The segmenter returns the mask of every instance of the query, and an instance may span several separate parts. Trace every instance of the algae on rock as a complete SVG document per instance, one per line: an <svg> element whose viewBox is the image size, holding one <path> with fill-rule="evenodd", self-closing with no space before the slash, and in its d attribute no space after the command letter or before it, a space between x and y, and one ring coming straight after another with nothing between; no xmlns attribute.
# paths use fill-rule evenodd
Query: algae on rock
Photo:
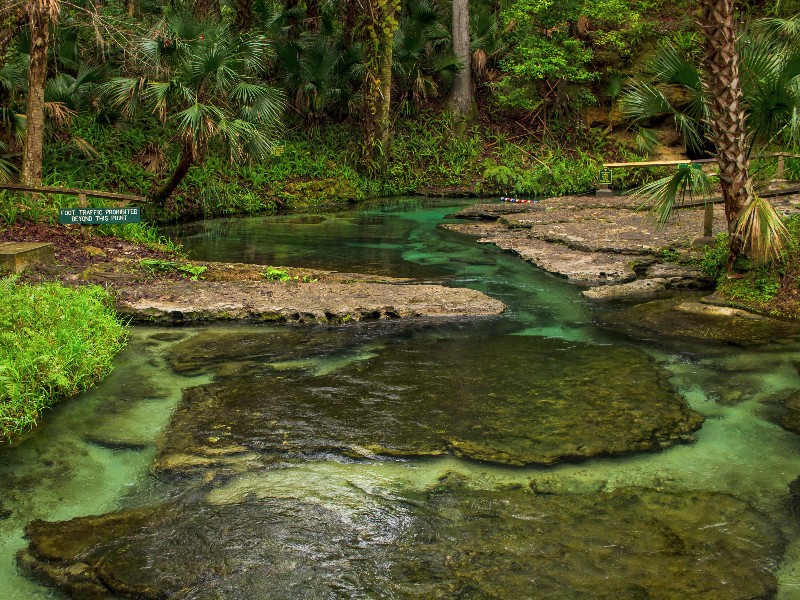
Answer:
<svg viewBox="0 0 800 600"><path fill-rule="evenodd" d="M273 599L352 597L436 598L514 598L521 594L539 598L763 598L776 592L774 566L784 550L782 536L770 522L743 502L724 494L705 492L671 493L635 488L588 494L536 494L525 488L513 490L471 490L451 480L430 491L365 498L361 511L338 512L337 507L294 500L267 498L220 506L194 500L53 523L35 521L26 528L29 545L18 558L25 568L76 597L132 596L148 599L246 599L260 596L266 589Z"/></svg>
<svg viewBox="0 0 800 600"><path fill-rule="evenodd" d="M451 453L468 458L509 465L552 464L561 461L656 450L690 440L703 419L689 408L668 382L669 373L642 352L615 346L601 346L526 336L496 336L488 338L418 339L382 348L364 359L346 363L337 370L316 375L303 369L274 371L267 362L240 375L187 390L165 434L156 470L171 470L183 463L209 466L229 464L240 454L251 461L253 452L263 454L266 461L285 455L305 456L331 453L360 458L366 456L425 456ZM508 361L506 356L530 356L530 362ZM226 345L234 356L239 354L230 338Z"/></svg>

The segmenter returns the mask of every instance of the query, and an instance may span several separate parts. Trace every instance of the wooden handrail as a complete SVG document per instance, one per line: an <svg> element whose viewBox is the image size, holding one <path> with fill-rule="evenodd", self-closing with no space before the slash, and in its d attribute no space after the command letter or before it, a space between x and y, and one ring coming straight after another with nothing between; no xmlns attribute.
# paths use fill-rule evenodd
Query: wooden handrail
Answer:
<svg viewBox="0 0 800 600"><path fill-rule="evenodd" d="M685 160L669 161L656 161L638 162L616 163L604 163L603 168L634 167L666 166L685 164L695 164L716 162L716 159L710 159Z"/></svg>
<svg viewBox="0 0 800 600"><path fill-rule="evenodd" d="M620 168L639 167L662 166L669 166L685 164L699 164L716 162L715 157L706 159L663 161L650 161L636 162L614 163L603 163L603 168ZM794 154L781 152L765 154L752 157L753 159L770 158L800 158L800 154Z"/></svg>
<svg viewBox="0 0 800 600"><path fill-rule="evenodd" d="M69 188L63 188L48 186L31 186L20 184L0 184L0 189L7 189L17 191L46 193L83 196L88 197L95 197L114 200L120 200L132 202L147 202L148 198L142 196L138 196L109 192Z"/></svg>

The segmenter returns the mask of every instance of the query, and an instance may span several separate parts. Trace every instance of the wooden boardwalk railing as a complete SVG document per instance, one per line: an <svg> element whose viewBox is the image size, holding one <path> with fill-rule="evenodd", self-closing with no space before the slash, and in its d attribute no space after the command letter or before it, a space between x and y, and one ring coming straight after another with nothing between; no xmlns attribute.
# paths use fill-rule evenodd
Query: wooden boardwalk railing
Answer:
<svg viewBox="0 0 800 600"><path fill-rule="evenodd" d="M73 195L78 196L81 208L86 208L87 197L94 197L112 200L119 202L147 202L148 198L141 196L91 190L71 188L64 188L49 186L33 186L18 184L5 183L0 185L0 189L5 189L24 192L32 192L48 194L56 194Z"/></svg>
<svg viewBox="0 0 800 600"><path fill-rule="evenodd" d="M715 157L706 159L649 161L635 162L603 163L600 180L595 194L611 194L611 168L631 168L702 164L715 163ZM713 205L722 201L722 198L709 198L700 203L692 203L684 204L683 207L705 205L704 224L704 236L711 236L713 229ZM785 158L796 158L800 159L800 155L783 152L756 155L753 159L772 158L778 158L776 173L776 179L782 179L785 169ZM778 191L766 195L777 195L800 191L800 188Z"/></svg>

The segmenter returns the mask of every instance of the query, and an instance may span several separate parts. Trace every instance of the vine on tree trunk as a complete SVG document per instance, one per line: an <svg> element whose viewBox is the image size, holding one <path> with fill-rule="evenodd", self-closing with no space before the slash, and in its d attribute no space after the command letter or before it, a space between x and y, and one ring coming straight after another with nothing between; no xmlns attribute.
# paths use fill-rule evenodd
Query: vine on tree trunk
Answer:
<svg viewBox="0 0 800 600"><path fill-rule="evenodd" d="M390 111L392 55L394 36L398 26L397 14L400 7L400 0L358 0L360 11L360 19L357 27L358 35L364 42L364 57L365 71L363 111L364 111L364 135L362 151L363 162L368 172L374 174L381 170L380 165L385 162L389 143L390 125L389 115Z"/></svg>

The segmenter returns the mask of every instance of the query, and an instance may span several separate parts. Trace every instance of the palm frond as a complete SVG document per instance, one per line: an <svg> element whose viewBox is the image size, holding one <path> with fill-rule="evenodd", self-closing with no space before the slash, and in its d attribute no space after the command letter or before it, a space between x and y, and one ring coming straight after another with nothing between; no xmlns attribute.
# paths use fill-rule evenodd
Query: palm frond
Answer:
<svg viewBox="0 0 800 600"><path fill-rule="evenodd" d="M699 92L702 88L702 82L697 67L691 62L671 43L665 42L659 46L658 50L652 60L650 66L653 71L656 80L667 84L678 84Z"/></svg>
<svg viewBox="0 0 800 600"><path fill-rule="evenodd" d="M788 43L793 44L800 42L800 14L789 18L769 18L758 20L758 27L767 33Z"/></svg>
<svg viewBox="0 0 800 600"><path fill-rule="evenodd" d="M8 161L4 156L0 156L0 183L7 183L13 181L14 174L16 170L12 162ZM4 152L8 150L8 146L0 140L0 152Z"/></svg>
<svg viewBox="0 0 800 600"><path fill-rule="evenodd" d="M98 66L90 65L86 63L80 63L73 85L73 91L75 91L83 86L102 83L103 79L102 68Z"/></svg>
<svg viewBox="0 0 800 600"><path fill-rule="evenodd" d="M660 90L650 83L637 81L630 85L620 100L620 109L623 117L636 123L644 121L654 117L673 114L674 110Z"/></svg>
<svg viewBox="0 0 800 600"><path fill-rule="evenodd" d="M77 112L62 102L44 102L44 106L45 114L55 123L56 127L66 127L71 123Z"/></svg>
<svg viewBox="0 0 800 600"><path fill-rule="evenodd" d="M742 36L737 47L740 53L742 82L746 96L748 91L758 86L759 82L768 79L774 79L780 75L782 68L782 56L779 43L768 36L755 34Z"/></svg>
<svg viewBox="0 0 800 600"><path fill-rule="evenodd" d="M763 264L772 260L780 259L785 250L785 244L789 237L789 233L785 225L768 200L756 196L743 210L737 223L734 235L741 237L744 250L752 260L759 264Z"/></svg>
<svg viewBox="0 0 800 600"><path fill-rule="evenodd" d="M138 105L138 98L147 82L144 77L114 77L101 86L101 94L108 98L113 107L122 108L124 112L131 113Z"/></svg>
<svg viewBox="0 0 800 600"><path fill-rule="evenodd" d="M166 120L168 108L168 101L172 85L169 81L165 82L149 81L143 94L146 102L153 105L153 111L158 114L162 122Z"/></svg>
<svg viewBox="0 0 800 600"><path fill-rule="evenodd" d="M642 201L642 208L648 208L656 218L660 225L666 224L677 206L685 202L687 198L706 198L711 188L709 177L702 169L687 166L687 168L681 168L675 174L643 185L633 190L632 197Z"/></svg>
<svg viewBox="0 0 800 600"><path fill-rule="evenodd" d="M71 139L71 143L83 153L87 158L92 159L96 159L100 157L100 153L86 140L80 137L74 136Z"/></svg>
<svg viewBox="0 0 800 600"><path fill-rule="evenodd" d="M26 118L24 114L18 113L10 107L4 107L0 106L0 124L3 124L5 128L13 132L14 132L16 138L21 142L24 140L25 132Z"/></svg>
<svg viewBox="0 0 800 600"><path fill-rule="evenodd" d="M705 126L700 122L690 116L677 112L673 115L678 129L683 136L685 145L687 149L691 149L695 151L702 151L705 138L702 128Z"/></svg>
<svg viewBox="0 0 800 600"><path fill-rule="evenodd" d="M652 156L659 142L654 131L650 129L642 127L637 127L634 139L634 152L639 156L644 157L648 157Z"/></svg>

